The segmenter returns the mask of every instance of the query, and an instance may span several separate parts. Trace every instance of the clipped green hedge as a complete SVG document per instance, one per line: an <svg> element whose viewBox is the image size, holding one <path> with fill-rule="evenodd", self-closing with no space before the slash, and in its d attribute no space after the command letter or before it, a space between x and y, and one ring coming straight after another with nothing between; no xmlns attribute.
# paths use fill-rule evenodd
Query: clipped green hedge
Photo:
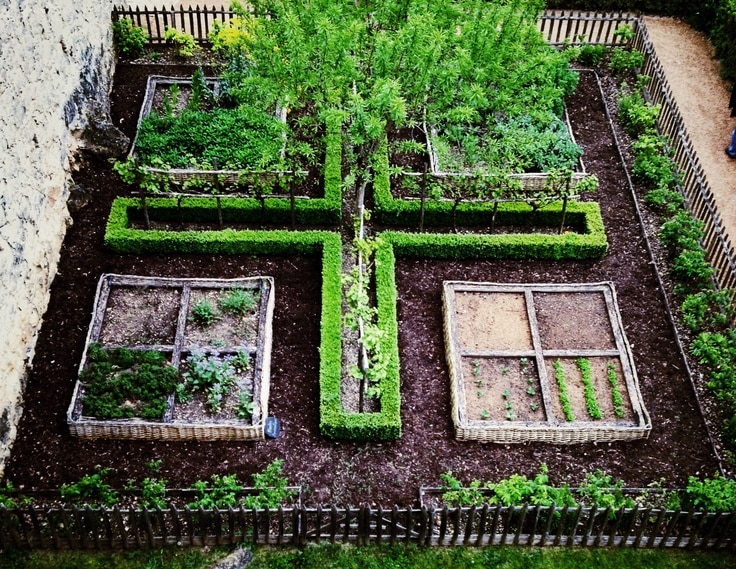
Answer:
<svg viewBox="0 0 736 569"><path fill-rule="evenodd" d="M395 280L395 259L392 247L384 242L375 252L375 273L378 326L386 332L381 349L385 353L389 353L390 362L386 378L380 384L381 396L379 413L348 413L341 406L341 351L339 346L342 327L342 315L341 311L342 293L340 278L342 253L339 246L335 247L334 258L328 259L328 253L324 254L323 277L323 298L320 388L320 429L323 435L331 438L347 440L392 440L401 436L400 393L400 372L398 346L397 301L397 292ZM329 295L329 302L323 301Z"/></svg>
<svg viewBox="0 0 736 569"><path fill-rule="evenodd" d="M387 231L382 235L393 244L397 255L437 258L476 259L486 258L533 259L580 259L601 258L607 253L608 245L599 205L593 202L568 201L565 224L579 229L579 233L549 234L502 234L476 235L460 234L448 235ZM391 193L388 161L385 143L374 156L374 218L382 225L418 226L420 217L420 201L394 199ZM496 226L526 226L532 219L532 207L525 203L504 202L499 204L496 214ZM492 215L493 204L489 202L460 203L456 213L457 223L467 226L488 226ZM425 226L452 226L452 203L447 201L425 200ZM547 205L534 214L533 223L554 228L560 225L562 204L558 202Z"/></svg>
<svg viewBox="0 0 736 569"><path fill-rule="evenodd" d="M328 437L352 440L391 440L401 436L400 397L400 383L396 310L397 293L394 277L394 258L391 246L386 244L376 252L376 289L379 326L387 332L383 348L390 356L390 370L381 386L381 411L376 413L346 413L342 408L340 390L342 378L342 244L339 234L325 231L239 231L228 229L217 231L170 231L130 229L129 214L140 215L139 199L119 198L114 202L106 229L105 246L119 253L163 253L272 254L322 254L322 296L320 337L320 424L322 433ZM149 199L149 215L156 221L158 212L171 207L171 198ZM201 211L204 217L211 215L211 207L206 199ZM193 217L196 211L193 207L190 213Z"/></svg>

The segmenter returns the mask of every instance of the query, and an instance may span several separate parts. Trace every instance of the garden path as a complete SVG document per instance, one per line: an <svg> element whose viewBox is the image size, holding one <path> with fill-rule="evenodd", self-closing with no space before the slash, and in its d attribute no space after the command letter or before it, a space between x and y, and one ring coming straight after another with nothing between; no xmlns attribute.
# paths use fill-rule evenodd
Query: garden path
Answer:
<svg viewBox="0 0 736 569"><path fill-rule="evenodd" d="M720 78L720 63L713 58L714 49L704 34L697 32L683 22L670 18L646 16L644 21L657 55L665 73L696 153L700 161L713 194L726 232L732 240L736 238L736 160L728 158L724 151L730 140L730 134L736 126L736 118L730 116L728 105L729 93L726 82Z"/></svg>

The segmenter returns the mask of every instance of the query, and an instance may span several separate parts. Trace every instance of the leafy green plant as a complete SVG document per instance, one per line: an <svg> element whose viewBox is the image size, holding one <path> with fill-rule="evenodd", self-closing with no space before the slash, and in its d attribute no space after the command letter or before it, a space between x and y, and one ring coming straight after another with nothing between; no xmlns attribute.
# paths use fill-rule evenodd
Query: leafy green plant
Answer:
<svg viewBox="0 0 736 569"><path fill-rule="evenodd" d="M627 73L634 73L641 69L644 62L644 54L639 51L618 47L614 47L612 51L609 63L609 67L613 73L619 75Z"/></svg>
<svg viewBox="0 0 736 569"><path fill-rule="evenodd" d="M595 388L592 378L591 372L590 361L586 358L577 358L576 364L581 374L581 378L584 386L584 395L589 416L593 419L597 420L602 418L602 413L596 399Z"/></svg>
<svg viewBox="0 0 736 569"><path fill-rule="evenodd" d="M129 350L124 348L119 348L109 351L104 349L101 344L93 343L88 347L86 367L79 376L83 386L83 408L86 415L104 419L135 417L160 420L168 407L168 398L174 391L179 381L179 374L175 367L171 366L162 353L154 351Z"/></svg>
<svg viewBox="0 0 736 569"><path fill-rule="evenodd" d="M608 363L607 368L607 376L610 386L614 412L615 417L620 418L624 418L624 412L623 399L618 385L618 381L615 364L611 363Z"/></svg>
<svg viewBox="0 0 736 569"><path fill-rule="evenodd" d="M221 299L219 303L222 310L237 316L244 316L254 310L257 305L258 301L257 295L253 289L235 288L229 290Z"/></svg>
<svg viewBox="0 0 736 569"><path fill-rule="evenodd" d="M468 485L464 485L452 474L452 470L440 474L442 498L450 507L455 507L476 506L481 505L487 498L487 494L482 491L491 487L489 483L483 484L478 480L473 480Z"/></svg>
<svg viewBox="0 0 736 569"><path fill-rule="evenodd" d="M216 508L223 509L230 507L236 507L238 504L238 494L243 491L243 486L239 483L235 474L229 475L221 475L213 474L209 482L205 480L199 480L194 483L192 488L196 493L196 499L187 505L191 509L196 509L201 508L208 510Z"/></svg>
<svg viewBox="0 0 736 569"><path fill-rule="evenodd" d="M10 509L11 508L26 506L32 504L33 500L32 498L17 493L12 481L6 480L4 487L0 487L0 506Z"/></svg>
<svg viewBox="0 0 736 569"><path fill-rule="evenodd" d="M207 408L214 413L220 413L224 397L229 393L235 382L236 370L232 363L232 356L207 353L207 351L195 350L186 359L186 369L182 375L184 381L177 386L177 399L183 403L190 401L194 393L201 391L205 393L207 400Z"/></svg>
<svg viewBox="0 0 736 569"><path fill-rule="evenodd" d="M580 64L595 67L601 63L606 52L606 44L592 44L586 43L580 46L579 54L577 56L577 60Z"/></svg>
<svg viewBox="0 0 736 569"><path fill-rule="evenodd" d="M481 415L481 419L486 420L490 419L490 413L488 410L484 409L483 409L480 414Z"/></svg>
<svg viewBox="0 0 736 569"><path fill-rule="evenodd" d="M573 421L575 420L570 401L565 378L564 369L560 359L558 359L553 361L553 366L555 373L555 378L558 386L559 396L563 412L567 421Z"/></svg>
<svg viewBox="0 0 736 569"><path fill-rule="evenodd" d="M624 495L623 490L624 484L622 480L614 480L611 475L607 474L598 468L596 471L586 473L585 479L580 485L578 489L579 494L583 497L588 505L592 506L594 505L600 509L611 508L611 520L615 515L615 511L623 507L632 509L635 505L633 498Z"/></svg>
<svg viewBox="0 0 736 569"><path fill-rule="evenodd" d="M195 301L192 305L190 314L188 320L200 327L206 327L211 325L220 318L212 304L208 299L205 298Z"/></svg>
<svg viewBox="0 0 736 569"><path fill-rule="evenodd" d="M683 209L685 202L683 195L677 190L666 188L656 188L646 193L644 200L647 205L663 214L672 215Z"/></svg>
<svg viewBox="0 0 736 569"><path fill-rule="evenodd" d="M178 55L182 57L189 58L193 57L195 53L199 48L192 34L167 26L165 32L164 38L167 43L173 44L176 46Z"/></svg>
<svg viewBox="0 0 736 569"><path fill-rule="evenodd" d="M645 82L644 76L640 76L639 81L635 89L629 89L626 82L621 83L620 92L617 98L619 113L619 119L624 130L628 134L633 137L637 137L643 134L654 134L656 127L656 121L661 109L661 105L654 105L646 102L642 94L643 87L642 83Z"/></svg>
<svg viewBox="0 0 736 569"><path fill-rule="evenodd" d="M262 472L253 474L253 487L258 491L245 497L244 502L245 507L250 508L262 509L264 508L275 509L280 505L293 497L296 491L288 488L288 480L282 473L283 460L277 459L267 466Z"/></svg>
<svg viewBox="0 0 736 569"><path fill-rule="evenodd" d="M683 500L685 507L690 507L698 510L711 511L732 511L736 510L736 480L726 478L716 472L713 477L700 480L693 476L689 477Z"/></svg>
<svg viewBox="0 0 736 569"><path fill-rule="evenodd" d="M730 301L733 291L729 289L715 290L709 289L690 294L685 297L681 305L682 322L693 332L704 330L724 330L736 317L736 312Z"/></svg>
<svg viewBox="0 0 736 569"><path fill-rule="evenodd" d="M212 102L214 99L214 94L208 85L205 76L201 67L198 67L192 77L191 85L192 91L189 99L187 103L187 108L191 111L197 111L201 109L203 104Z"/></svg>
<svg viewBox="0 0 736 569"><path fill-rule="evenodd" d="M247 391L241 391L239 394L238 403L236 409L237 416L241 419L250 420L256 407L256 403L253 399L253 394Z"/></svg>
<svg viewBox="0 0 736 569"><path fill-rule="evenodd" d="M110 485L104 482L104 478L109 474L109 468L103 468L97 465L95 473L82 476L76 483L63 483L59 489L62 500L76 504L90 504L88 505L100 504L109 507L117 503L119 499L118 493L114 491Z"/></svg>
<svg viewBox="0 0 736 569"><path fill-rule="evenodd" d="M124 18L113 22L112 26L114 43L119 53L127 57L135 58L142 54L149 37L142 28L133 24L130 19Z"/></svg>
<svg viewBox="0 0 736 569"><path fill-rule="evenodd" d="M565 484L559 487L555 487L549 484L548 466L541 463L539 471L533 478L529 479L525 475L513 474L506 479L490 485L493 494L489 501L491 504L498 503L505 506L521 505L526 503L543 506L575 506L575 501L569 487Z"/></svg>

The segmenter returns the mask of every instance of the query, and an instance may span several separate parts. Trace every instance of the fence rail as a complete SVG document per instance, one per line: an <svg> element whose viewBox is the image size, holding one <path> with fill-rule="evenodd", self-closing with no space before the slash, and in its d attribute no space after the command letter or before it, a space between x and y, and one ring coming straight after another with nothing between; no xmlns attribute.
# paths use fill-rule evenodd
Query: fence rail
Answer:
<svg viewBox="0 0 736 569"><path fill-rule="evenodd" d="M661 105L661 110L657 120L659 131L669 139L674 161L681 177L681 188L691 214L705 224L702 244L715 271L714 278L720 289L736 289L736 256L732 242L727 234L716 206L715 200L704 171L686 129L681 115L661 65L657 57L645 26L640 26L633 41L633 47L645 54L645 60L641 73L652 78L647 88L653 103ZM736 298L736 293L731 293L732 304Z"/></svg>
<svg viewBox="0 0 736 569"><path fill-rule="evenodd" d="M159 7L129 7L117 6L112 9L112 22L125 18L129 19L137 26L145 30L149 36L149 43L158 44L165 42L165 29L169 27L191 34L197 43L208 43L208 33L212 30L215 21L224 22L236 16L234 12L224 6L216 7L197 6L185 8L171 5ZM540 15L537 27L550 44L559 46L568 41L575 43L602 44L610 46L623 44L625 40L615 35L615 31L620 25L628 24L637 29L638 19L630 13L624 12L601 13L570 10L549 10Z"/></svg>
<svg viewBox="0 0 736 569"><path fill-rule="evenodd" d="M492 545L569 546L736 550L736 512L690 512L650 509L610 509L527 506L518 507L486 506L462 508L383 509L366 506L358 508L280 508L276 510L248 510L241 507L218 510L162 508L150 509L101 509L89 507L47 508L0 508L0 548L78 550L146 549L171 545L188 546L234 545L240 543L304 545L310 543L400 544L426 546L483 546Z"/></svg>

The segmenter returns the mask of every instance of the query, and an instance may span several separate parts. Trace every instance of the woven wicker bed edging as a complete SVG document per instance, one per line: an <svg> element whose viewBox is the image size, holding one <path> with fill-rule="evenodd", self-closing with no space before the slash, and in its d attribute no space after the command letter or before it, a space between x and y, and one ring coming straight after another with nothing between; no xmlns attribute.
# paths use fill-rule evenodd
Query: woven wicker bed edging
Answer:
<svg viewBox="0 0 736 569"><path fill-rule="evenodd" d="M630 348L621 323L613 282L574 284L524 284L445 281L443 285L443 317L446 353L451 383L451 407L456 439L463 441L475 441L505 444L531 442L545 442L559 444L624 441L648 438L652 426L648 412L644 406ZM457 333L454 296L456 292L503 292L524 293L528 304L533 292L595 292L604 294L617 349L610 352L620 359L628 395L635 420L622 421L580 420L569 422L554 418L551 407L548 378L543 364L538 366L546 421L525 421L471 420L466 413L466 398L461 360L462 352ZM532 334L535 348L527 355L535 358L539 364L545 361L545 352L542 348L538 331ZM525 353L518 350L498 352L499 357L505 357L510 353ZM532 318L529 325L536 326L536 321ZM555 354L560 351L546 350Z"/></svg>
<svg viewBox="0 0 736 569"><path fill-rule="evenodd" d="M141 346L122 346L134 349L154 349L171 354L171 365L179 366L183 349L183 338L191 289L236 288L257 288L261 294L258 310L258 324L254 363L253 400L256 404L251 421L232 419L220 421L206 420L199 422L173 421L171 417L174 401L173 393L169 398L169 409L162 421L136 419L99 419L82 415L84 386L80 381L76 381L71 402L67 411L67 422L71 435L87 439L109 438L114 439L165 440L262 440L266 437L264 429L268 411L270 383L272 333L272 322L274 306L274 282L272 277L251 277L235 279L181 279L109 274L103 274L99 280L95 300L95 310L89 327L83 356L79 368L80 375L85 366L87 350L90 344L98 341L111 288L118 286L143 287L163 287L181 289L182 293L177 321L176 338L173 345ZM232 351L232 347L223 347L219 350L224 353Z"/></svg>

